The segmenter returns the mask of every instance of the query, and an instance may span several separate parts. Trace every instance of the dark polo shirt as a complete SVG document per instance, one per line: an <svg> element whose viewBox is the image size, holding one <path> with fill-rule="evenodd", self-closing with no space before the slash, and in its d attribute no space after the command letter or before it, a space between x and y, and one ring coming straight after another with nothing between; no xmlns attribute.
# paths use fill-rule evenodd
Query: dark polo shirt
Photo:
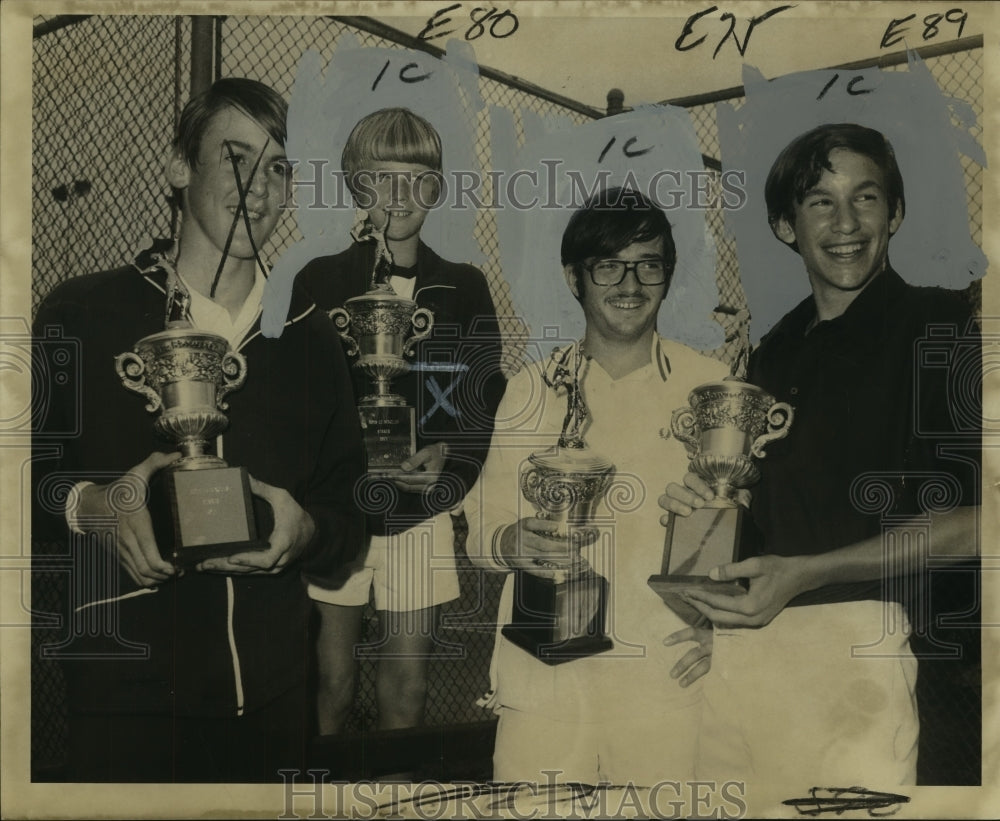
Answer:
<svg viewBox="0 0 1000 821"><path fill-rule="evenodd" d="M809 327L817 314L812 296L793 309L762 341L750 360L749 380L794 407L795 417L787 438L770 444L761 465L762 479L753 490L753 518L763 534L765 552L785 556L823 553L878 534L894 517L915 516L932 504L941 508L978 503L981 396L979 337L967 303L957 292L910 286L889 268L862 291L841 316ZM831 586L796 597L792 604L893 597L900 584L873 583Z"/></svg>

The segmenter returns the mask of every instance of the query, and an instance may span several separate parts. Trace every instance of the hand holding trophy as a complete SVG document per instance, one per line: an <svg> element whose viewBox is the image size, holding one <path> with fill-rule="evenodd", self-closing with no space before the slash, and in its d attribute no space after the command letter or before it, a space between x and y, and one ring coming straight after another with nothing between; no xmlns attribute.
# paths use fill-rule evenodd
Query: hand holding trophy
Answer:
<svg viewBox="0 0 1000 821"><path fill-rule="evenodd" d="M124 387L147 398L146 411L160 413L153 425L158 434L174 443L183 456L164 470L162 488L154 476L148 505L161 550L175 565L195 565L205 559L268 547L261 525L266 525L268 505L253 500L247 468L230 466L211 452L210 442L228 427L226 395L242 386L248 373L245 358L232 350L225 337L196 329L185 319L189 297L175 277L168 288L166 330L140 339L131 350L115 357L115 369Z"/></svg>
<svg viewBox="0 0 1000 821"><path fill-rule="evenodd" d="M583 535L593 520L595 510L610 485L615 466L609 460L591 451L584 441L582 431L588 416L581 385L581 371L584 361L581 342L561 354L553 352L554 367L545 375L546 383L557 392L566 391L567 411L557 446L528 456L529 468L521 475L521 495L535 507L537 518L530 521L549 524L545 536L565 542L569 550L575 550L578 536ZM504 636L545 663L557 664L608 650L614 645L604 632L608 581L580 559L565 565L550 565L551 573L543 577L526 569L516 569L512 620L502 631ZM534 559L544 566L549 565L542 559Z"/></svg>
<svg viewBox="0 0 1000 821"><path fill-rule="evenodd" d="M661 433L664 438L674 437L685 445L690 461L690 470L709 484L715 493L715 499L686 517L671 514L667 525L661 573L649 577L648 583L675 612L691 624L699 622L702 615L679 596L682 590L700 587L734 595L740 595L745 589L738 581L712 581L708 575L711 568L738 560L749 500L748 489L760 479L760 472L754 460L764 458L766 444L787 436L794 417L794 410L788 403L778 402L764 390L744 381L749 343L749 315L743 312L744 343L733 364L732 374L721 381L702 384L690 392L688 406L673 411L669 430Z"/></svg>

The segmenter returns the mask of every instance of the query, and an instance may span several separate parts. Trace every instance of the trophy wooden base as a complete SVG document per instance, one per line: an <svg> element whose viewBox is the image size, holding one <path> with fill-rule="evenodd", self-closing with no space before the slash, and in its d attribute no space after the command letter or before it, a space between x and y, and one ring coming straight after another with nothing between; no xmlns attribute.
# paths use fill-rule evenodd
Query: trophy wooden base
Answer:
<svg viewBox="0 0 1000 821"><path fill-rule="evenodd" d="M415 410L411 407L400 405L367 406L362 405L359 409L367 458L368 474L391 474L400 471L400 465L416 452L416 435Z"/></svg>
<svg viewBox="0 0 1000 821"><path fill-rule="evenodd" d="M647 583L675 613L687 623L693 625L703 621L703 616L699 611L681 597L681 593L694 589L734 596L744 594L746 590L745 582L737 581L724 582L712 580L706 576L677 576L655 575L649 577Z"/></svg>
<svg viewBox="0 0 1000 821"><path fill-rule="evenodd" d="M179 566L193 565L206 559L254 550L267 549L269 536L274 527L273 512L269 502L251 494L248 470L244 467L214 467L188 470L165 470L155 476L150 484L149 509L157 542L164 558Z"/></svg>
<svg viewBox="0 0 1000 821"><path fill-rule="evenodd" d="M502 628L502 634L510 641L547 664L554 665L604 652L614 647L612 640L603 633L607 599L608 580L590 570L578 576L560 581L544 578L522 571L516 571L512 622Z"/></svg>
<svg viewBox="0 0 1000 821"><path fill-rule="evenodd" d="M739 506L718 499L714 504L697 510L687 517L671 515L666 530L661 574L650 576L647 583L676 614L689 624L695 624L703 620L701 613L679 596L682 591L696 589L729 595L741 595L747 590L744 580L723 582L710 580L708 573L713 568L759 552L761 537L748 512Z"/></svg>

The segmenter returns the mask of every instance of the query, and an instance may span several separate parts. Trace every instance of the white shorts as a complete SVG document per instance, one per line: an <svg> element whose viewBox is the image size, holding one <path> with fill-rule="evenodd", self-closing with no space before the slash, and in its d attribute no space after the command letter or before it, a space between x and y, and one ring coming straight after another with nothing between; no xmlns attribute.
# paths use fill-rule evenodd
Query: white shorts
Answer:
<svg viewBox="0 0 1000 821"><path fill-rule="evenodd" d="M438 605L458 598L460 591L455 561L453 528L450 514L445 512L404 532L385 537L372 536L365 556L346 567L342 576L329 587L308 584L308 594L314 601L345 606L362 606L368 603L372 588L374 588L375 609L397 612L415 611Z"/></svg>

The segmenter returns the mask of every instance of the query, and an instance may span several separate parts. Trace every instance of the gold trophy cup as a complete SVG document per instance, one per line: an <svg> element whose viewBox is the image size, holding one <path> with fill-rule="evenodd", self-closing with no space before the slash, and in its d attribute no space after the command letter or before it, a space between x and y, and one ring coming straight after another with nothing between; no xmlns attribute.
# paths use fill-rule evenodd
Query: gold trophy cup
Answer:
<svg viewBox="0 0 1000 821"><path fill-rule="evenodd" d="M700 614L677 595L683 590L699 587L736 595L745 589L737 582L716 582L708 578L709 569L738 559L741 533L753 535L752 523L744 530L748 493L738 493L758 482L760 474L754 459L764 458L766 444L787 436L793 419L793 409L788 403L778 402L761 388L732 377L698 386L689 394L689 406L673 411L669 432L663 430L664 439L671 434L685 445L690 461L690 470L706 481L715 491L716 499L686 517L671 514L666 532L661 573L650 577L648 583L674 611L691 623L700 620Z"/></svg>
<svg viewBox="0 0 1000 821"><path fill-rule="evenodd" d="M153 426L160 435L174 443L183 456L163 471L165 490L154 480L148 505L161 550L178 565L194 564L207 558L267 547L268 542L258 538L258 526L248 473L245 467L229 467L224 460L208 451L210 442L227 427L225 396L243 385L247 371L245 357L231 350L228 341L219 335L194 329L187 323L170 323L176 327L139 339L133 350L115 357L116 372L126 388L147 398L146 411L159 413ZM260 501L257 515L266 516L270 507Z"/></svg>
<svg viewBox="0 0 1000 821"><path fill-rule="evenodd" d="M433 314L425 308L418 308L414 301L398 295L387 286L377 286L364 294L347 300L343 307L331 310L330 315L341 337L347 344L348 356L358 356L353 365L375 382L375 393L363 396L358 405L364 436L370 474L390 474L399 470L400 465L416 451L415 409L407 405L404 398L392 392L390 383L392 379L409 371L411 366L406 357L412 356L416 344L430 335L433 325Z"/></svg>
<svg viewBox="0 0 1000 821"><path fill-rule="evenodd" d="M572 374L566 365L572 349L563 354L546 380L550 387L567 390L568 409L557 446L528 456L529 467L520 476L521 495L535 508L537 518L553 522L551 536L569 541L573 529L585 528L593 522L595 510L610 485L615 468L609 460L591 451L582 438L581 430L588 414L582 395L579 376L583 358L580 344L575 347L575 361ZM523 570L516 570L512 621L502 629L504 637L544 662L552 665L604 652L614 645L604 631L608 582L583 561L582 568L573 571L561 569L551 578L538 576Z"/></svg>

